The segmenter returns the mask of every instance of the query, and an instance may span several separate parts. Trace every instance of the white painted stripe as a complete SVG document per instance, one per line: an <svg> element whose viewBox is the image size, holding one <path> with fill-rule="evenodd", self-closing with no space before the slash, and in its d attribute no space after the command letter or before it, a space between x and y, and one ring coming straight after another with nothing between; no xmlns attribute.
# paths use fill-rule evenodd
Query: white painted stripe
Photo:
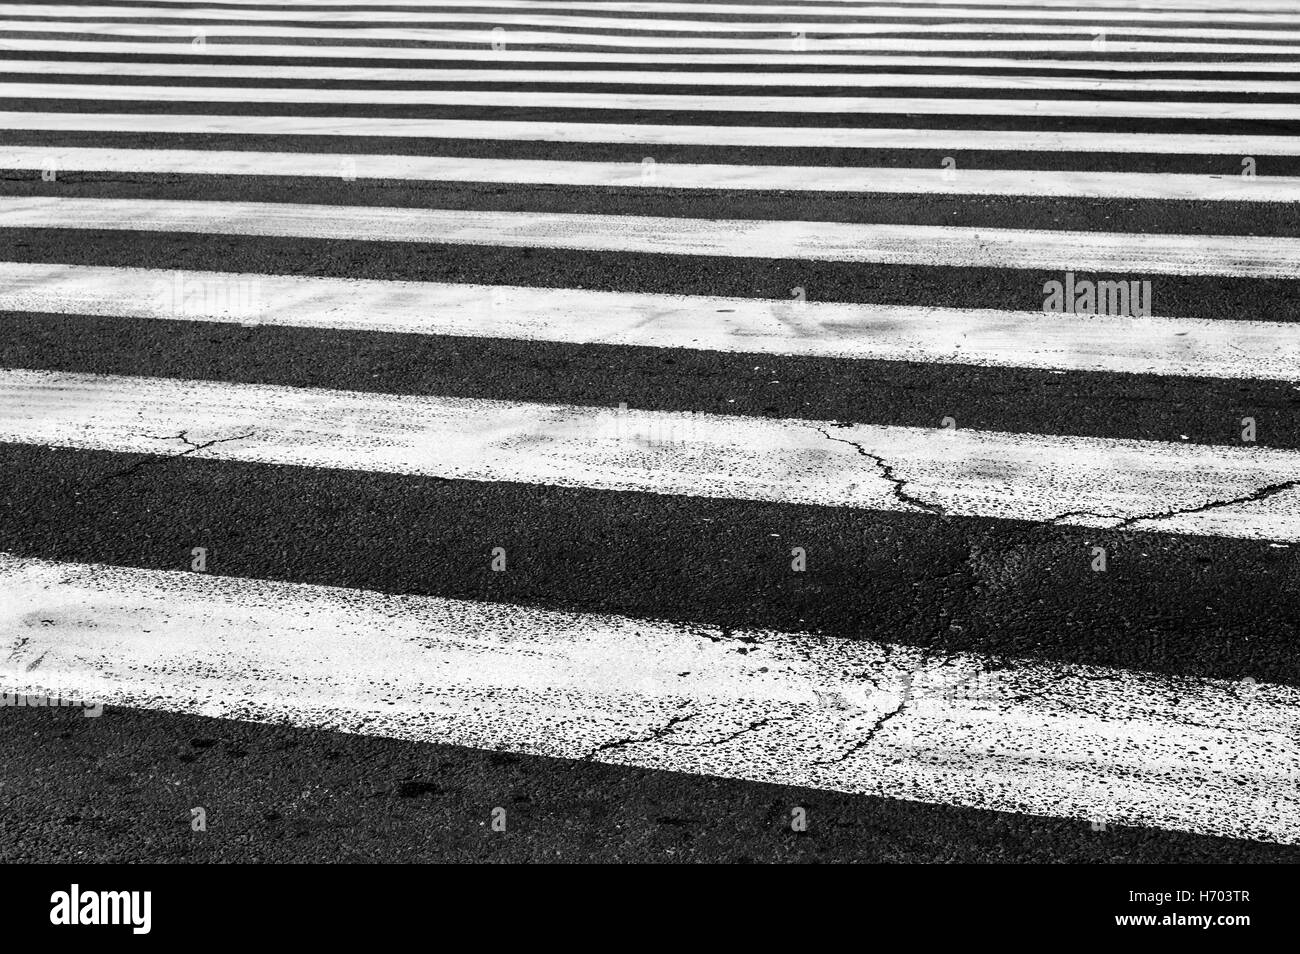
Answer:
<svg viewBox="0 0 1300 954"><path fill-rule="evenodd" d="M978 6L934 7L856 4L851 6L770 4L759 5L668 3L582 3L544 2L544 9L565 11L564 15L537 15L532 3L477 2L472 4L403 3L420 9L395 11L360 11L348 9L356 0L342 0L334 10L316 1L299 10L246 6L242 9L206 8L187 9L162 0L154 7L20 4L0 4L0 17L21 16L75 17L80 18L157 17L175 19L221 19L238 22L303 20L324 23L351 22L518 22L581 26L596 20L602 25L617 26L624 23L679 24L701 14L745 14L762 20L707 21L709 29L801 29L816 33L828 28L852 31L857 24L840 22L819 24L809 18L823 16L889 19L899 30L928 19L1022 20L1041 21L1093 19L1099 27L1123 29L1133 23L1289 24L1300 19L1295 10L1264 12L1198 10L1158 13L1137 9L1108 9L1103 12L1074 9L982 7ZM607 14L612 12L654 15L646 20L581 14ZM464 13L467 6L480 10L520 10L524 13ZM801 19L790 24L778 18L792 16ZM446 6L463 8L448 12Z"/></svg>
<svg viewBox="0 0 1300 954"><path fill-rule="evenodd" d="M1295 15L1294 6L1286 0L999 0L992 6L974 3L970 0L926 0L938 16L960 16L959 9L992 10L1022 7L1031 8L1035 16L1039 10L1065 9L1071 17L1095 12L1099 16L1122 16L1122 11L1134 11L1146 16L1148 11L1179 14L1189 11L1209 11L1216 15L1229 16L1238 10L1265 11ZM547 0L546 7L569 9L616 9L655 13L660 6L681 7L689 11L700 8L698 3L661 4L655 3L624 3L552 1ZM811 8L801 5L782 5L764 2L732 5L708 4L709 9L719 12L762 12L775 9L796 12ZM822 0L821 12L847 15L863 7L862 0ZM507 9L532 8L537 0L476 0L472 5L477 8ZM414 5L432 8L467 6L460 0L413 0ZM312 0L312 6L345 6L355 4L356 0ZM268 4L268 0L225 0L230 3L252 6ZM155 0L160 6L192 2L192 0ZM917 7L906 7L899 10L913 10Z"/></svg>
<svg viewBox="0 0 1300 954"><path fill-rule="evenodd" d="M1300 237L1230 236L1064 231L761 220L718 220L646 216L508 212L278 203L18 197L0 197L0 227L97 229L410 242L803 260L1112 272L1139 277L1150 274L1300 279Z"/></svg>
<svg viewBox="0 0 1300 954"><path fill-rule="evenodd" d="M1139 318L1005 311L630 293L561 289L0 262L0 311L81 314L404 333L843 358L954 363L968 365L1300 381L1300 322L1239 321L1157 317Z"/></svg>
<svg viewBox="0 0 1300 954"><path fill-rule="evenodd" d="M256 44L225 43L193 46L193 34L186 34L173 45L161 42L16 38L0 36L0 50L111 55L203 54L217 52L221 55L270 59L296 58L428 61L538 62L647 64L724 65L887 67L909 66L1054 70L1103 70L1119 73L1158 71L1189 71L1221 73L1291 72L1297 64L1293 58L1234 62L1201 59L1193 61L1035 59L1029 58L846 54L806 52L690 53L655 53L469 48L446 49L417 47Z"/></svg>
<svg viewBox="0 0 1300 954"><path fill-rule="evenodd" d="M766 631L720 633L712 627L318 586L86 564L64 564L0 555L0 623L18 647L0 665L3 690L103 705L119 705L624 765L1037 815L1079 818L1291 844L1300 843L1300 690L1275 684L1161 677L1136 671L956 654L937 661L912 647Z"/></svg>
<svg viewBox="0 0 1300 954"><path fill-rule="evenodd" d="M1300 451L1250 446L1203 445L880 425L835 426L821 422L420 396L19 370L0 370L0 441L126 453L187 454L213 459L597 489L933 514L915 500L953 515L1300 543ZM951 417L962 418L959 395ZM892 480L876 460L888 462Z"/></svg>
<svg viewBox="0 0 1300 954"><path fill-rule="evenodd" d="M36 6L21 8L0 4L0 18L21 15L80 18L83 22L49 21L58 26L57 32L82 32L68 27L98 28L106 17L193 19L194 24L147 24L150 32L176 32L193 27L219 35L295 35L291 32L260 33L264 26L257 21L304 21L302 25L274 27L277 31L311 31L306 35L335 37L345 32L328 28L334 23L416 24L426 22L438 24L438 31L458 30L464 35L499 27L509 34L538 28L611 30L620 35L629 32L731 34L758 33L785 37L800 33L811 35L942 35L1051 34L1055 36L1094 36L1102 32L1129 36L1293 42L1300 39L1300 30L1253 29L1245 25L1202 27L1185 25L1167 26L1115 22L1095 23L1033 22L957 22L929 23L896 19L884 22L750 21L721 21L666 18L624 18L576 15L430 12L277 10L212 11L150 8ZM0 24L24 23L28 26L4 28L45 30L45 26L32 26L30 21L0 20ZM413 34L436 28L412 27ZM123 24L109 23L118 35Z"/></svg>
<svg viewBox="0 0 1300 954"><path fill-rule="evenodd" d="M286 80L453 83L588 84L766 87L770 86L809 87L916 88L1075 91L1099 93L1124 92L1300 93L1300 81L1197 79L1125 79L1073 77L955 74L746 72L692 71L608 71L584 70L579 73L557 70L402 68L316 66L192 64L18 60L4 65L7 73L120 76Z"/></svg>
<svg viewBox="0 0 1300 954"><path fill-rule="evenodd" d="M0 83L0 98L203 103L427 105L635 111L643 110L716 112L1030 116L1293 121L1300 119L1300 104L1286 103L1081 100L963 99L905 97L747 96L671 94L591 93L446 90L344 89L122 85L47 83Z"/></svg>
<svg viewBox="0 0 1300 954"><path fill-rule="evenodd" d="M548 123L542 122L352 117L245 116L152 114L0 112L0 129L282 136L295 135L432 138L668 145L1045 151L1223 155L1235 157L1229 167L1236 169L1241 157L1300 155L1300 136L1058 132L1022 131L666 125L610 123Z"/></svg>
<svg viewBox="0 0 1300 954"><path fill-rule="evenodd" d="M859 193L934 194L1127 198L1209 201L1300 202L1300 177L1218 176L1188 174L993 170L719 165L697 164L484 159L452 157L175 150L0 146L0 169L215 175L339 177L416 181L477 182L616 187L812 191Z"/></svg>
<svg viewBox="0 0 1300 954"><path fill-rule="evenodd" d="M510 45L550 44L571 46L660 47L784 51L797 48L812 51L957 51L1042 52L1042 40L1004 40L973 36L968 39L938 39L928 36L902 37L793 37L788 34L772 38L707 37L564 33L515 29L495 34L492 29L376 28L333 29L302 26L276 26L209 24L203 26L90 22L0 20L0 30L44 34L94 34L109 37L174 37L189 43L197 29L207 38L230 37L274 37L295 40L333 39L436 42L490 47L495 42ZM1297 45L1220 42L1167 42L1159 40L1118 40L1106 38L1106 51L1122 53L1180 52L1186 54L1211 53L1237 53L1282 55L1300 53ZM1053 52L1096 52L1095 39L1054 40ZM1061 32L1056 26L1044 27L1044 32ZM1009 32L1026 32L1018 26Z"/></svg>

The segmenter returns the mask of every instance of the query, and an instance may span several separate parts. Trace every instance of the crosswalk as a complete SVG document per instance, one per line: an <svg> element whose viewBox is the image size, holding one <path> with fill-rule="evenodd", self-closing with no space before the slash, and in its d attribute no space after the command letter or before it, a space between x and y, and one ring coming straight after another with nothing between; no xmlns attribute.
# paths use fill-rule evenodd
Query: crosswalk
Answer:
<svg viewBox="0 0 1300 954"><path fill-rule="evenodd" d="M210 716L965 808L1295 846L1300 826L1300 9L1278 0L719 1L342 0L0 4L0 453L4 474L0 691L168 714Z"/></svg>

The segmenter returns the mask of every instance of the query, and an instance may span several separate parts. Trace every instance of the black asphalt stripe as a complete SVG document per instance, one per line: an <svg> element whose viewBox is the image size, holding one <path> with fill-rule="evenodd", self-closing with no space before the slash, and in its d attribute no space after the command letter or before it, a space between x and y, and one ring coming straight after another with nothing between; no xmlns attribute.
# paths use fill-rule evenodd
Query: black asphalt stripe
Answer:
<svg viewBox="0 0 1300 954"><path fill-rule="evenodd" d="M175 570L189 568L192 547L207 547L209 571L223 576L290 581L654 618L732 629L796 631L1011 657L1113 666L1170 674L1300 684L1295 632L1300 620L1300 550L1257 541L1147 533L1131 534L989 518L966 518L407 476L0 444L0 524L5 550L20 556ZM506 548L509 571L490 571L492 548ZM792 572L790 554L796 545L807 550L807 571ZM1099 545L1108 553L1105 572L1090 569Z"/></svg>
<svg viewBox="0 0 1300 954"><path fill-rule="evenodd" d="M250 134L146 133L50 130L0 130L0 145L108 148L246 150L295 152L476 157L481 158L641 162L649 154L659 162L776 165L942 168L944 159L953 156L959 169L999 169L1103 171L1240 175L1243 156L1051 151L821 148L551 142L478 139L336 136L274 136ZM1270 156L1255 154L1257 175L1300 176L1300 155Z"/></svg>
<svg viewBox="0 0 1300 954"><path fill-rule="evenodd" d="M886 304L1041 310L1044 284L1061 274L1029 270L828 262L417 243L137 232L124 230L0 229L0 246L11 261L174 269L212 270L383 279L440 281L761 298L787 301L793 287L804 287L810 300L874 302ZM1300 281L1226 278L1218 276L1152 276L1096 273L1097 280L1152 280L1154 312L1191 318L1300 321Z"/></svg>
<svg viewBox="0 0 1300 954"><path fill-rule="evenodd" d="M1295 136L1300 137L1300 120L1204 119L1174 117L1085 117L1034 115L991 115L881 113L767 112L687 110L644 110L518 106L468 106L368 103L286 103L104 100L0 98L0 111L57 113L172 115L285 116L491 120L548 123L590 123L636 125L717 126L761 127L970 130Z"/></svg>
<svg viewBox="0 0 1300 954"><path fill-rule="evenodd" d="M885 64L842 65L809 63L647 63L622 61L606 62L544 62L510 59L511 49L503 50L499 59L481 60L378 59L373 57L265 57L222 54L208 46L205 52L195 53L187 45L179 51L160 50L146 54L101 52L27 50L5 50L6 59L79 62L150 62L200 66L221 65L453 69L507 69L568 72L583 70L681 72L721 71L731 73L884 73L1001 76L1030 80L1038 76L1108 79L1122 78L1295 81L1296 73L1284 65L1277 71L1195 70L1179 69L1134 71L1071 66L1069 61L1036 61L1024 67L1008 66Z"/></svg>
<svg viewBox="0 0 1300 954"><path fill-rule="evenodd" d="M334 177L305 177L139 173L58 172L55 183L43 182L41 170L0 168L0 195L93 198L324 204L329 205L658 216L705 219L744 219L1083 231L1122 231L1126 233L1300 236L1300 221L1293 204L1225 201L824 192L474 183L368 179L364 159L355 169L356 182ZM936 181L942 167L934 166Z"/></svg>
<svg viewBox="0 0 1300 954"><path fill-rule="evenodd" d="M1244 103L1300 103L1300 93L1175 91L1003 88L961 88L890 86L842 86L836 87L649 84L583 83L580 73L566 72L571 81L540 84L534 81L489 82L463 81L317 79L205 76L128 76L116 75L0 73L0 83L36 83L56 85L151 86L165 85L191 88L324 89L410 92L429 91L452 92L467 91L507 92L598 93L611 95L772 96L802 97L813 103L824 97L885 98L911 98L956 101L966 99L1082 101L1097 102Z"/></svg>
<svg viewBox="0 0 1300 954"><path fill-rule="evenodd" d="M339 863L343 862L508 863L776 863L1296 863L1299 847L1108 824L1098 832L1088 820L1057 819L636 768L109 706L99 718L86 719L79 708L6 708L0 716L0 781L6 793L6 824L0 832L0 855L13 862ZM187 824L194 806L204 806L208 830L196 835ZM506 832L492 832L487 825L496 807L506 809ZM807 831L791 831L792 807L806 809Z"/></svg>
<svg viewBox="0 0 1300 954"><path fill-rule="evenodd" d="M0 367L408 394L610 407L625 401L630 408L926 427L936 427L949 415L967 429L1240 446L1243 417L1255 418L1258 445L1300 450L1300 392L1292 382L1008 368L982 368L957 364L799 357L668 348L542 342L148 319L0 312ZM772 302L774 313L788 305Z"/></svg>

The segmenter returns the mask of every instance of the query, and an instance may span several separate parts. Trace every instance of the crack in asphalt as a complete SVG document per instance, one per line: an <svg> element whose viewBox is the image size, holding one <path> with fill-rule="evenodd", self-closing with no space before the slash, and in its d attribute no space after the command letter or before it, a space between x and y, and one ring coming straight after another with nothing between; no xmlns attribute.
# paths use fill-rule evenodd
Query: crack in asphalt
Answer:
<svg viewBox="0 0 1300 954"><path fill-rule="evenodd" d="M692 712L682 716L673 716L660 728L652 730L649 736L641 738L631 737L604 743L598 746L586 755L582 756L581 760L592 760L598 753L627 745L658 740L675 730L677 726L697 716L700 712Z"/></svg>
<svg viewBox="0 0 1300 954"><path fill-rule="evenodd" d="M883 477L893 485L892 494L899 501L942 517L946 515L946 509L940 505L928 502L912 495L905 490L907 479L895 476L893 468L882 457L867 450L857 442L835 437L822 427L812 428L832 441L849 445L857 450L859 454L873 461Z"/></svg>
<svg viewBox="0 0 1300 954"><path fill-rule="evenodd" d="M149 466L163 460L172 460L181 458L220 443L246 439L254 435L255 431L226 438L219 438L199 444L187 439L188 430L182 430L176 435L155 436L146 434L142 436L152 440L179 440L188 446L186 450L174 455L157 455L149 453L141 460L121 470L105 476L86 488L93 490L112 480L132 474L145 466Z"/></svg>
<svg viewBox="0 0 1300 954"><path fill-rule="evenodd" d="M799 717L793 714L785 717L769 717L758 720L722 738L695 743L680 743L668 742L664 744L680 747L713 746L726 743L740 736L769 724L777 722L791 721Z"/></svg>
<svg viewBox="0 0 1300 954"><path fill-rule="evenodd" d="M945 651L940 659L932 659L928 654L917 663L903 681L903 687L898 704L892 709L879 716L865 734L851 746L839 755L830 759L815 760L812 764L825 765L841 763L870 743L890 720L903 713L917 696L917 676L923 673L931 673L953 664L962 654Z"/></svg>
<svg viewBox="0 0 1300 954"><path fill-rule="evenodd" d="M1123 530L1144 521L1158 521L1266 499L1277 494L1300 487L1300 478L1293 478L1264 486L1233 498L1212 501L1194 506L1128 516L1085 509L1068 511L1048 518L1042 522L1048 525L1058 525L1068 517L1091 516L1120 521L1106 530ZM825 427L812 427L827 439L853 447L859 454L873 461L883 477L892 484L892 495L899 501L942 517L948 515L945 507L919 498L905 490L909 480L896 475L892 466L882 456L869 451L857 442L833 436Z"/></svg>
<svg viewBox="0 0 1300 954"><path fill-rule="evenodd" d="M1068 511L1050 518L1045 522L1054 525L1067 518L1074 516L1090 516L1120 520L1115 525L1102 529L1111 530L1121 530L1143 521L1158 521L1180 516L1205 512L1224 507L1263 500L1282 492L1300 487L1300 478L1294 478L1265 486L1233 498L1212 501L1199 505L1125 517L1119 514L1105 513L1089 510Z"/></svg>
<svg viewBox="0 0 1300 954"><path fill-rule="evenodd" d="M226 438L219 438L199 444L189 440L187 436L188 430L183 430L177 435L159 436L143 434L145 438L153 440L179 440L188 445L187 449L177 454L155 454L151 452L141 452L141 459L126 467L108 474L71 491L71 495L75 498L84 493L93 493L111 481L130 475L146 467L154 465L162 461L178 459L220 443L246 439L254 435L255 431ZM58 515L51 513L33 519L33 523L37 525L46 524Z"/></svg>
<svg viewBox="0 0 1300 954"><path fill-rule="evenodd" d="M180 431L177 435L164 436L142 435L149 439L156 440L179 440L188 445L189 449L176 456L184 456L217 444L238 440L246 439L252 436L255 432L251 431L247 434L233 436L226 438L218 438L199 444L187 439L188 429Z"/></svg>
<svg viewBox="0 0 1300 954"><path fill-rule="evenodd" d="M871 742L887 722L903 712L911 701L910 685L909 690L904 692L903 697L895 708L881 715L860 739L838 756L832 759L816 760L811 764L823 765L837 764L842 762Z"/></svg>
<svg viewBox="0 0 1300 954"><path fill-rule="evenodd" d="M41 169L18 170L27 174L0 176L0 182L29 183L41 182L53 186L119 184L153 184L160 175L171 182L193 173L175 172L147 173L143 175L88 175L86 171L61 169L56 165L54 169L55 178L48 180L43 178Z"/></svg>

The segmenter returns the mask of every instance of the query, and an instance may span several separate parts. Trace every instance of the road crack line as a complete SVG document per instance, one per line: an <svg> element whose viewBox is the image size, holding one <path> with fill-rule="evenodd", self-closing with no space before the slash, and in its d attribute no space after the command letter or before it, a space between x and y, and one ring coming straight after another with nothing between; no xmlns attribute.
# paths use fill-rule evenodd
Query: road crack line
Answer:
<svg viewBox="0 0 1300 954"><path fill-rule="evenodd" d="M822 765L839 764L869 744L890 720L904 712L910 701L910 692L905 692L897 707L881 715L866 733L866 734L845 751L833 759L815 760L812 764Z"/></svg>
<svg viewBox="0 0 1300 954"><path fill-rule="evenodd" d="M1068 511L1050 518L1045 522L1055 525L1061 521L1073 516L1093 516L1105 519L1116 519L1120 521L1104 530L1123 530L1143 521L1158 521L1186 515L1201 513L1221 508L1263 500L1295 488L1300 487L1300 478L1294 478L1265 486L1233 498L1212 501L1199 505L1125 517L1119 514L1105 513L1089 510Z"/></svg>
<svg viewBox="0 0 1300 954"><path fill-rule="evenodd" d="M695 743L666 742L665 744L680 747L713 746L722 744L731 741L740 736L756 730L772 723L796 720L796 714L782 717L768 717L752 722L748 725L722 738Z"/></svg>
<svg viewBox="0 0 1300 954"><path fill-rule="evenodd" d="M599 753L624 746L657 740L674 731L677 726L697 716L699 712L693 712L683 716L673 716L661 727L652 731L649 735L642 738L631 737L600 744L580 760L591 760Z"/></svg>
<svg viewBox="0 0 1300 954"><path fill-rule="evenodd" d="M832 441L845 444L856 449L859 454L873 461L884 478L892 484L892 495L899 501L942 517L946 515L946 510L943 506L926 501L911 494L905 489L908 481L895 475L893 467L881 456L867 450L857 442L835 437L824 428L814 427L813 429Z"/></svg>

